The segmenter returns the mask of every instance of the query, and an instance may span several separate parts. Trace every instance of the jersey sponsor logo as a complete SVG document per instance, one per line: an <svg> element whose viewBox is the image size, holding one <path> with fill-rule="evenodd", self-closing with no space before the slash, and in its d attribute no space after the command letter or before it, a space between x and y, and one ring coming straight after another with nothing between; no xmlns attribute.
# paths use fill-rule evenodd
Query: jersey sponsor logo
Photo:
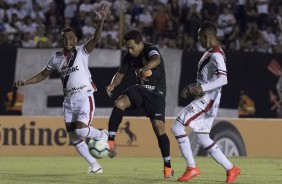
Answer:
<svg viewBox="0 0 282 184"><path fill-rule="evenodd" d="M63 69L60 73L62 78L63 77L70 75L70 74L79 70L78 66L73 67L69 68L68 68L64 70Z"/></svg>
<svg viewBox="0 0 282 184"><path fill-rule="evenodd" d="M84 84L78 87L73 87L70 89L64 89L64 93L70 95L74 94L75 93L79 92L83 89L87 87L88 86Z"/></svg>
<svg viewBox="0 0 282 184"><path fill-rule="evenodd" d="M142 85L142 86L151 91L151 90L155 90L155 86L149 85Z"/></svg>

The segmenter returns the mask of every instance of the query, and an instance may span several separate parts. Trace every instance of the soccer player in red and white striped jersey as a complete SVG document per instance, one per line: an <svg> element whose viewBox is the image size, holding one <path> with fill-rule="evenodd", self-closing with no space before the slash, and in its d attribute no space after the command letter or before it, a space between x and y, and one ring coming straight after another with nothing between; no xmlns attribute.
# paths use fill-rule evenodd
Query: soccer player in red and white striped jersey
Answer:
<svg viewBox="0 0 282 184"><path fill-rule="evenodd" d="M221 87L227 84L227 75L225 54L220 47L216 37L217 33L217 29L214 24L208 22L203 24L202 24L198 32L198 38L202 46L208 49L201 58L198 64L197 79L195 84L190 84L182 90L182 97L186 98L189 95L194 95L194 100L190 103L179 113L177 118L172 127L172 131L178 142L182 154L185 159L187 167L185 172L177 181L187 181L195 177L200 175L200 170L196 167L196 163L192 152L190 142L185 130L188 126L196 133L197 141L202 147L206 149L212 158L218 163L222 165L227 172L227 176L226 183L233 183L240 173L240 169L233 165L221 151L215 142L210 138L209 134L212 127L212 124L217 113L219 106L221 94Z"/></svg>
<svg viewBox="0 0 282 184"><path fill-rule="evenodd" d="M19 80L13 85L16 87L38 83L44 80L55 70L59 72L63 86L64 98L63 106L64 110L64 118L70 141L75 147L79 154L86 159L90 166L89 173L102 173L102 168L93 156L89 153L88 145L84 142L83 138L90 138L103 139L107 140L108 136L107 130L103 130L101 131L92 127L91 124L93 118L95 107L93 92L96 91L96 87L92 81L90 72L88 68L88 61L89 55L94 49L100 38L104 23L105 20L110 11L108 6L103 6L99 12L94 11L99 21L98 27L96 29L95 33L87 42L80 46L75 46L77 43L77 36L75 30L71 28L65 28L61 31L61 35L60 43L63 48L63 50L56 53L51 56L45 68L40 72L34 76L26 80Z"/></svg>

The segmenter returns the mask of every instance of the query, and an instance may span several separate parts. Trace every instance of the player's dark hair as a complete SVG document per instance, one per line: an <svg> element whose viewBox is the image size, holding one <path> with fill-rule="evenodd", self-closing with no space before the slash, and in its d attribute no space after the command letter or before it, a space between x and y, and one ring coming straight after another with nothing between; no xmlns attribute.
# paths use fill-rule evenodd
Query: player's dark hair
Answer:
<svg viewBox="0 0 282 184"><path fill-rule="evenodd" d="M201 31L206 32L206 31L210 33L215 36L217 35L217 29L215 25L211 22L204 22L200 27Z"/></svg>
<svg viewBox="0 0 282 184"><path fill-rule="evenodd" d="M133 40L138 44L143 41L142 36L142 34L137 30L131 30L127 32L124 34L124 38L123 36L124 41Z"/></svg>
<svg viewBox="0 0 282 184"><path fill-rule="evenodd" d="M66 32L72 32L77 36L76 32L73 28L69 27L65 27L67 28L63 28L61 31L61 35Z"/></svg>

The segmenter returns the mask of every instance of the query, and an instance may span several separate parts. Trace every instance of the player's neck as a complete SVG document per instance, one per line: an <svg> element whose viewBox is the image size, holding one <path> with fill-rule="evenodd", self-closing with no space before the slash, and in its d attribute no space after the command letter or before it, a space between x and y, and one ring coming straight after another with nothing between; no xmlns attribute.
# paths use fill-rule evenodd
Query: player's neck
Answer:
<svg viewBox="0 0 282 184"><path fill-rule="evenodd" d="M74 46L71 50L67 50L63 49L64 56L66 56L70 54L74 49Z"/></svg>
<svg viewBox="0 0 282 184"><path fill-rule="evenodd" d="M210 46L210 48L215 48L213 47L219 46L219 44L217 40L211 40L209 44Z"/></svg>

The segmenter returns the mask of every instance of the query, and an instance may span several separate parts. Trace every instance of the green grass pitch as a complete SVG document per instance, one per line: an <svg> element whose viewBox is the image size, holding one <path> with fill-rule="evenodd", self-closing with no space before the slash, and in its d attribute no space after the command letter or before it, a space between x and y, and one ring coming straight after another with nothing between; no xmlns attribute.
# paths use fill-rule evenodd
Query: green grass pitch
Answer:
<svg viewBox="0 0 282 184"><path fill-rule="evenodd" d="M184 159L180 157L172 157L172 165L175 171L174 177L170 179L164 180L162 172L162 158L148 157L133 158L117 157L113 159L107 158L98 160L103 169L103 174L87 174L88 166L85 160L78 156L67 156L63 157L59 156L49 157L26 157L0 156L0 183L3 184L85 184L164 184L176 183L177 178L182 174L185 168ZM232 158L231 161L241 168L241 174L235 183L240 184L282 184L282 159L254 158ZM224 169L211 158L207 157L197 157L196 161L198 166L201 170L202 175L186 183L201 184L221 184L225 183L226 175Z"/></svg>

